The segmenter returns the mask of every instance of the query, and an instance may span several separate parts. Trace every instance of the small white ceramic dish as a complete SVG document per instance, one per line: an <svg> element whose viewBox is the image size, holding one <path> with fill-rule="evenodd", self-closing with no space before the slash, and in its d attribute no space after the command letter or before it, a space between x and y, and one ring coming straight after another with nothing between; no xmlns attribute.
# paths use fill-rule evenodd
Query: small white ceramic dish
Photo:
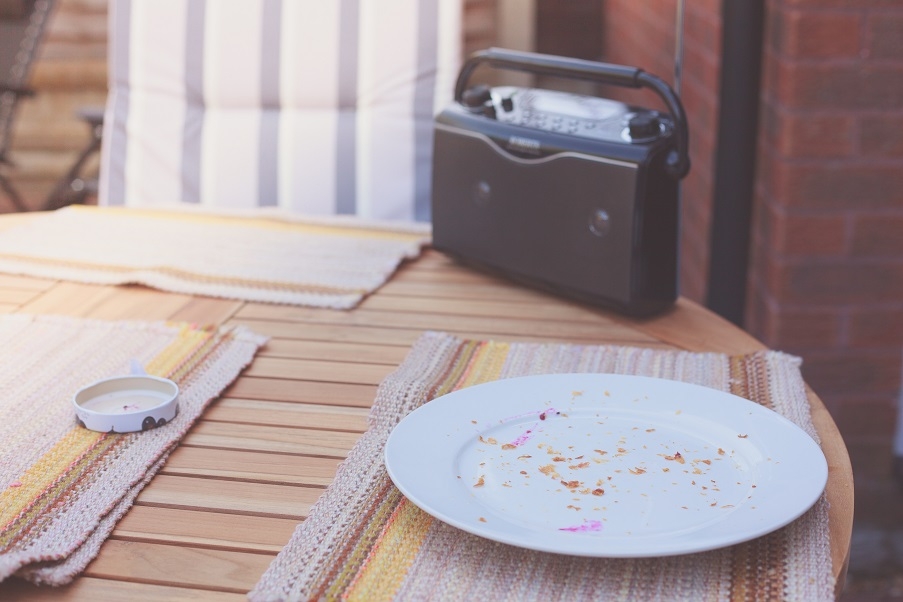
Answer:
<svg viewBox="0 0 903 602"><path fill-rule="evenodd" d="M105 379L84 387L74 395L73 400L78 423L93 431L122 433L147 430L161 426L171 421L177 415L179 387L176 383L168 379L147 375L130 375Z"/></svg>

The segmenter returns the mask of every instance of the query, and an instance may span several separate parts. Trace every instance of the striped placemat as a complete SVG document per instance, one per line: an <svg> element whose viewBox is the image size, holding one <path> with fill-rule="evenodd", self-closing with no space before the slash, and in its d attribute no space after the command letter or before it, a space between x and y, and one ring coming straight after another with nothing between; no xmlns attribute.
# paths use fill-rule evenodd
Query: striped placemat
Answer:
<svg viewBox="0 0 903 602"><path fill-rule="evenodd" d="M339 469L338 475L250 594L251 600L488 600L833 600L834 579L831 569L827 507L824 497L808 512L788 526L755 540L710 552L658 558L621 559L576 557L526 550L471 535L430 517L405 499L390 481L383 463L383 448L392 429L404 416L430 399L457 389L496 379L544 373L587 372L630 374L675 379L730 392L754 400L782 414L816 438L797 358L771 350L742 356L605 346L511 343L464 340L442 333L426 333L417 341L403 364L380 385L370 419L370 427Z"/></svg>
<svg viewBox="0 0 903 602"><path fill-rule="evenodd" d="M4 231L0 241L0 272L101 284L138 284L173 292L243 300L340 309L350 309L388 280L403 260L416 257L429 239L429 226L420 224L396 224L365 222L349 216L303 218L277 211L219 212L188 208L148 209L82 206L77 205L35 216L27 222Z"/></svg>
<svg viewBox="0 0 903 602"><path fill-rule="evenodd" d="M187 324L89 320L64 317L14 314L0 317L0 448L0 581L14 574L37 583L59 585L71 581L96 555L101 545L142 489L211 400L218 396L250 361L266 339L243 328L204 329ZM178 414L170 423L149 431L128 434L98 433L78 426L70 399L81 387L106 377L128 374L136 361L147 373L176 380L180 388Z"/></svg>

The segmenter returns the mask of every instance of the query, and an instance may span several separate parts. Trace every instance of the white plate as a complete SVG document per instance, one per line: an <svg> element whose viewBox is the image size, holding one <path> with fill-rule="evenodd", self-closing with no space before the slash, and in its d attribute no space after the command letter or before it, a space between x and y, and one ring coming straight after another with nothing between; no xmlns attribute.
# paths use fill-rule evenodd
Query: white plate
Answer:
<svg viewBox="0 0 903 602"><path fill-rule="evenodd" d="M392 432L385 447L385 463L392 481L409 500L434 517L473 534L509 544L542 551L597 557L647 557L699 552L746 541L776 530L803 514L819 499L827 481L827 464L821 449L804 431L780 415L746 399L704 387L664 379L604 374L558 374L506 379L466 388L433 400L405 417Z"/></svg>

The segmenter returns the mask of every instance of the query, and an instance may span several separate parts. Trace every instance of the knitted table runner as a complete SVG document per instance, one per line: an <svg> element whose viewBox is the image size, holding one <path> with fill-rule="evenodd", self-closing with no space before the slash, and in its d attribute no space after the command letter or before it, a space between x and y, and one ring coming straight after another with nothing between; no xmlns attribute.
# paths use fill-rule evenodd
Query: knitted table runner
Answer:
<svg viewBox="0 0 903 602"><path fill-rule="evenodd" d="M461 531L429 516L408 501L391 483L384 466L383 449L391 430L403 417L430 399L467 386L497 379L543 373L594 372L653 376L696 383L752 399L784 415L816 439L797 358L773 351L740 356L620 347L514 343L462 340L443 333L426 333L416 342L404 363L379 386L368 430L341 465L336 478L249 595L254 601L338 599L361 600L746 600L833 600L834 581L830 557L827 506L824 497L800 518L780 530L748 542L708 552L657 558L588 558L538 552L498 543Z"/></svg>
<svg viewBox="0 0 903 602"><path fill-rule="evenodd" d="M428 225L371 225L346 216L319 219L294 217L281 213L213 214L202 210L177 209L165 210L80 206L72 206L34 218L5 232L0 239L0 272L101 284L140 284L167 291L252 301L344 309L353 307L365 296L386 282L404 259L416 257L429 237Z"/></svg>
<svg viewBox="0 0 903 602"><path fill-rule="evenodd" d="M103 541L209 402L221 393L251 360L265 339L242 328L205 329L181 323L155 323L89 320L55 316L36 317L17 314L0 317L0 435L0 581L15 573L33 582L60 585L71 581L96 555ZM149 431L123 434L93 432L77 425L71 399L77 389L103 378L128 374L133 363L140 363L147 373L176 380L180 388L178 415L169 423Z"/></svg>

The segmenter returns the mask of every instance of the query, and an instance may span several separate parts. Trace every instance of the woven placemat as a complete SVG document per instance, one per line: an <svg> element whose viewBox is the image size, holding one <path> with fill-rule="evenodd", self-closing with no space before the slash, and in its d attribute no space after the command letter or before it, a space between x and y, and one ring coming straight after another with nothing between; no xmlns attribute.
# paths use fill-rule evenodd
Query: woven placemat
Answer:
<svg viewBox="0 0 903 602"><path fill-rule="evenodd" d="M32 220L4 231L0 241L0 272L100 284L139 284L168 291L242 300L341 309L351 308L387 281L404 259L417 257L429 237L428 225L406 224L366 223L351 217L303 218L273 211L214 213L201 209L176 208L164 210L84 206L70 206L47 214L35 215Z"/></svg>
<svg viewBox="0 0 903 602"><path fill-rule="evenodd" d="M266 339L243 328L204 329L187 324L89 320L55 316L37 317L17 314L0 317L0 447L0 581L14 574L37 583L60 585L69 582L87 566L117 522L209 402L219 395L251 361ZM178 415L169 423L148 431L124 434L94 432L77 425L71 399L76 390L103 378L128 374L136 362L148 373L173 379L180 387Z"/></svg>
<svg viewBox="0 0 903 602"><path fill-rule="evenodd" d="M471 535L430 517L405 499L390 481L383 463L383 448L392 429L404 416L430 399L457 389L496 379L544 373L587 372L630 374L675 379L718 389L752 399L790 419L817 440L797 358L771 350L742 356L605 346L511 343L464 340L442 333L426 333L417 341L403 364L380 385L370 417L370 427L341 466L336 478L249 595L253 601L338 599L361 600L768 600L833 600L834 581L830 558L827 507L824 497L808 512L788 526L752 541L709 552L660 558L620 559L575 557L526 550Z"/></svg>

